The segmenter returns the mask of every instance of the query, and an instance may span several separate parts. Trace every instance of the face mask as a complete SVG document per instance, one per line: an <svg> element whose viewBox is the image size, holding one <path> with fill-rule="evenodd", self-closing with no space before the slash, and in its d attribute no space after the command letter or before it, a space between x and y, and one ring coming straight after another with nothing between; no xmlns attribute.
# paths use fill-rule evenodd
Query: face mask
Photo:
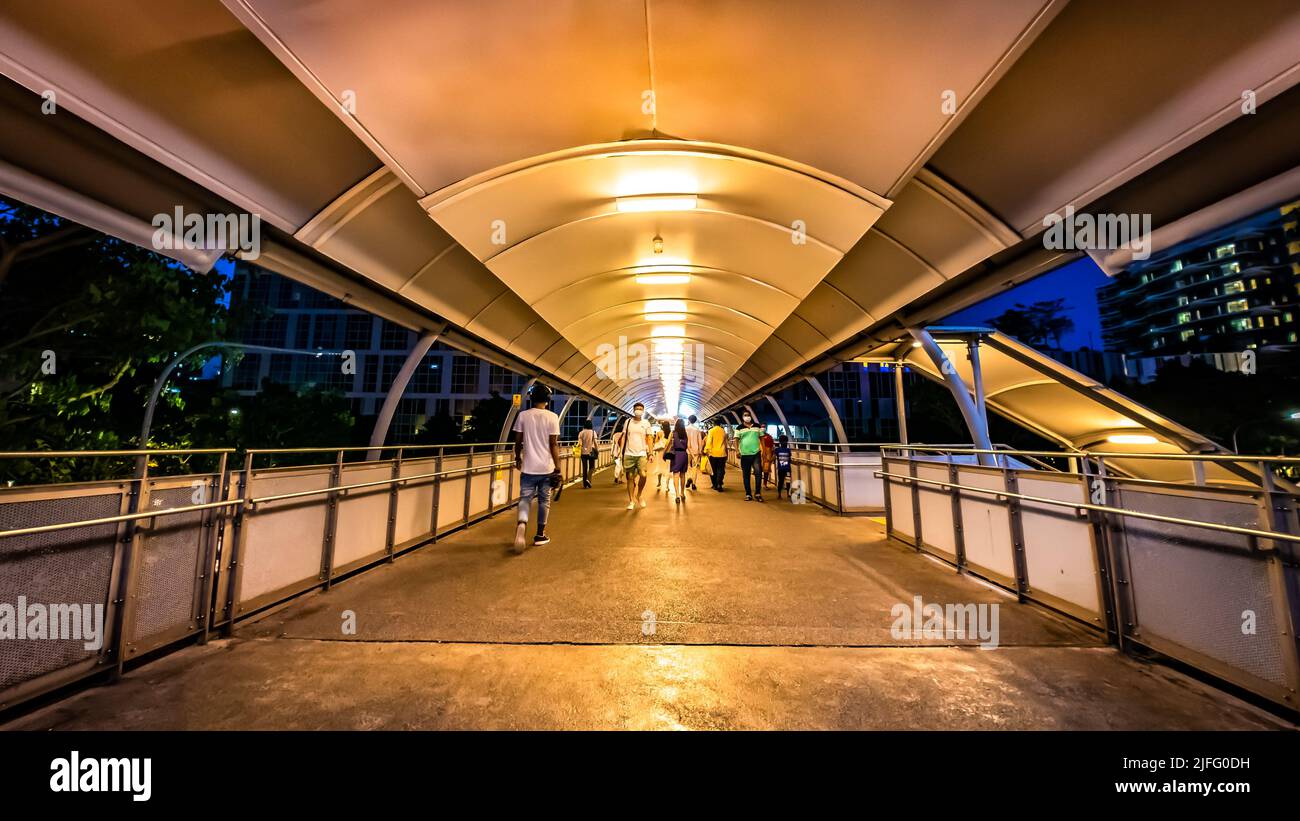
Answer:
<svg viewBox="0 0 1300 821"><path fill-rule="evenodd" d="M635 412L634 414L634 418L638 420L639 420L643 417L641 412Z"/></svg>

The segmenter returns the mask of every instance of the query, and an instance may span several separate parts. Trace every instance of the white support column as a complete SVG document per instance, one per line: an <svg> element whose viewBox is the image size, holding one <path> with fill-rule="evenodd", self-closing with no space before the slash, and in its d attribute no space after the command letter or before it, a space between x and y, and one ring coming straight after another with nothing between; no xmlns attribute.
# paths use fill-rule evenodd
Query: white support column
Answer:
<svg viewBox="0 0 1300 821"><path fill-rule="evenodd" d="M909 328L908 332L916 341L921 342L922 348L940 372L962 414L972 438L972 442L977 449L992 450L987 430L970 391L952 364L930 334L924 328ZM991 454L979 454L980 465L993 466L997 464Z"/></svg>
<svg viewBox="0 0 1300 821"><path fill-rule="evenodd" d="M787 436L794 438L783 412L776 399L773 395L766 395L766 398L772 406L781 424L782 429Z"/></svg>
<svg viewBox="0 0 1300 821"><path fill-rule="evenodd" d="M907 427L903 372L904 365L903 360L894 362L894 381L896 414L898 422L900 444L909 444L909 439Z"/></svg>
<svg viewBox="0 0 1300 821"><path fill-rule="evenodd" d="M520 406L516 406L512 403L509 409L500 435L498 439L499 442L507 442L519 409L527 399L528 394L533 384L537 382L538 376L531 376L525 384L521 392Z"/></svg>
<svg viewBox="0 0 1300 821"><path fill-rule="evenodd" d="M839 444L847 444L848 440L837 410L818 381L813 376L804 376L805 379L811 387L821 402L829 418Z"/></svg>
<svg viewBox="0 0 1300 821"><path fill-rule="evenodd" d="M392 422L396 410L413 374L427 352L445 329L445 325L437 331L430 331L423 334L413 346L388 391L372 432L369 442L371 449L367 454L367 460L372 461L378 459Z"/></svg>
<svg viewBox="0 0 1300 821"><path fill-rule="evenodd" d="M564 419L574 402L578 398L578 394L571 394L568 398L558 416L560 425L562 429Z"/></svg>

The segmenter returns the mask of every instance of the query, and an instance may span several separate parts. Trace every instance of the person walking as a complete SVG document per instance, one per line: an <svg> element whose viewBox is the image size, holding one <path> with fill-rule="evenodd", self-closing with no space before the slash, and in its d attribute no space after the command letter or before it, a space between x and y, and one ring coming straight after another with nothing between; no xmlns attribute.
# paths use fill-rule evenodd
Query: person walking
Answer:
<svg viewBox="0 0 1300 821"><path fill-rule="evenodd" d="M789 499L791 492L791 484L790 476L792 468L792 452L789 446L789 440L787 435L783 433L779 436L778 444L774 451L776 475L776 491L778 501L781 496L783 487Z"/></svg>
<svg viewBox="0 0 1300 821"><path fill-rule="evenodd" d="M742 413L742 423L736 430L737 445L746 501L758 500L762 501L763 480L760 472L761 458L761 439L762 429L747 410ZM756 485L751 490L751 475Z"/></svg>
<svg viewBox="0 0 1300 821"><path fill-rule="evenodd" d="M621 419L616 422L615 429L611 437L612 451L614 458L613 482L617 485L623 481L623 464L621 455L625 436L626 419Z"/></svg>
<svg viewBox="0 0 1300 821"><path fill-rule="evenodd" d="M686 473L690 463L689 438L685 421L679 417L676 421L667 441L665 453L670 457L669 467L671 476L670 480L671 486L675 491L675 503L680 504L685 501Z"/></svg>
<svg viewBox="0 0 1300 821"><path fill-rule="evenodd" d="M583 423L583 427L579 434L578 441L582 466L582 482L584 488L591 488L592 484L590 480L596 464L598 452L597 438L591 420L587 419Z"/></svg>
<svg viewBox="0 0 1300 821"><path fill-rule="evenodd" d="M720 424L714 424L709 430L704 441L704 453L709 460L711 472L711 485L713 490L721 493L724 489L724 480L729 443L725 427Z"/></svg>
<svg viewBox="0 0 1300 821"><path fill-rule="evenodd" d="M651 453L652 469L656 479L656 494L661 490L666 492L671 490L672 482L669 466L666 461L667 456L666 451L667 441L671 433L671 428L668 420L662 420L657 427Z"/></svg>
<svg viewBox="0 0 1300 821"><path fill-rule="evenodd" d="M536 382L529 393L531 407L518 415L513 426L515 465L520 472L520 496L518 504L517 524L513 547L515 553L522 553L525 548L526 531L532 499L536 498L538 508L536 533L531 544L535 546L546 545L550 540L545 531L554 487L558 485L560 459L559 452L560 423L558 415L548 409L551 396L549 388Z"/></svg>
<svg viewBox="0 0 1300 821"><path fill-rule="evenodd" d="M760 441L761 464L762 476L762 488L765 489L772 484L772 471L775 454L775 443L772 437L768 431L764 429Z"/></svg>
<svg viewBox="0 0 1300 821"><path fill-rule="evenodd" d="M628 421L625 427L619 455L623 465L624 477L627 483L628 499L627 509L645 508L646 504L642 496L647 480L647 465L650 440L653 435L654 426L644 418L644 405L639 402L634 405L632 419Z"/></svg>
<svg viewBox="0 0 1300 821"><path fill-rule="evenodd" d="M689 416L688 423L685 427L687 437L688 469L686 476L686 486L693 491L698 491L696 481L698 477L703 450L703 432L697 425L697 417L693 414Z"/></svg>

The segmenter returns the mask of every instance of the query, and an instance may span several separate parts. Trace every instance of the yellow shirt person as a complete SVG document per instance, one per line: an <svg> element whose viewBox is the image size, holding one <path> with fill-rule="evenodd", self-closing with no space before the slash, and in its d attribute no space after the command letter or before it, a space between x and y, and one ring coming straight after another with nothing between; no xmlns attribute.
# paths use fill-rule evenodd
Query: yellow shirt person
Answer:
<svg viewBox="0 0 1300 821"><path fill-rule="evenodd" d="M719 425L712 426L706 435L704 443L704 454L708 456L718 457L722 457L726 455L726 432L723 426Z"/></svg>

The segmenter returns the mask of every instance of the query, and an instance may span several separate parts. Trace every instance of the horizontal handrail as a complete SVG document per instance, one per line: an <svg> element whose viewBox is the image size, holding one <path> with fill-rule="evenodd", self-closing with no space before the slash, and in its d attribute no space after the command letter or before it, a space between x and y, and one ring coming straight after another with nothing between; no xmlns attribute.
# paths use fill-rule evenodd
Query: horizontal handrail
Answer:
<svg viewBox="0 0 1300 821"><path fill-rule="evenodd" d="M114 456L132 456L235 453L237 449L229 448L205 448L203 449L163 449L79 451L0 451L0 458L68 458Z"/></svg>
<svg viewBox="0 0 1300 821"><path fill-rule="evenodd" d="M514 444L510 442L476 442L470 443L420 444L369 446L317 447L287 448L249 448L242 452L256 455L269 454L373 451L407 450L441 448L496 447L502 447Z"/></svg>
<svg viewBox="0 0 1300 821"><path fill-rule="evenodd" d="M1300 457L1275 456L1250 454L1243 455L1215 453L1153 453L1080 450L1063 451L1007 450L968 448L956 448L919 445L890 445L891 450L997 455L1017 455L1066 458L1149 459L1154 460L1236 462L1264 462L1288 464L1300 464Z"/></svg>
<svg viewBox="0 0 1300 821"><path fill-rule="evenodd" d="M259 504L293 498L342 492L350 490L394 484L401 485L417 480L447 476L463 473L482 472L505 466L513 466L514 462L493 462L495 463L387 479L258 498L243 497L215 502L156 510L151 510L92 519L0 531L0 538L39 534L83 527L89 527L156 518L218 508L246 505L253 509Z"/></svg>
<svg viewBox="0 0 1300 821"><path fill-rule="evenodd" d="M1078 510L1087 510L1180 525L1191 526L1235 534L1267 539L1300 543L1300 535L1206 522L1083 502L1072 502L1024 494L1007 490L992 489L881 471L877 471L874 475L881 478L899 479L902 484L915 483L936 486L946 490L954 489L1001 497L1018 499Z"/></svg>

